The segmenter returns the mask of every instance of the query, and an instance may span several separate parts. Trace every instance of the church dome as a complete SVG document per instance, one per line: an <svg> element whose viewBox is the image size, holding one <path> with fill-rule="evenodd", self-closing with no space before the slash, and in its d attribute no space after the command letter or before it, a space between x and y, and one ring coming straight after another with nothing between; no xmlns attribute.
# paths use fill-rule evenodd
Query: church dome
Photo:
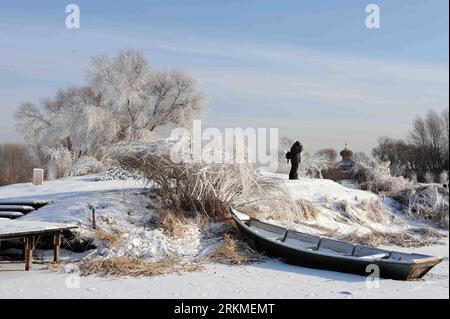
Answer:
<svg viewBox="0 0 450 319"><path fill-rule="evenodd" d="M351 159L353 156L353 152L347 148L346 148L340 152L340 156L344 159Z"/></svg>

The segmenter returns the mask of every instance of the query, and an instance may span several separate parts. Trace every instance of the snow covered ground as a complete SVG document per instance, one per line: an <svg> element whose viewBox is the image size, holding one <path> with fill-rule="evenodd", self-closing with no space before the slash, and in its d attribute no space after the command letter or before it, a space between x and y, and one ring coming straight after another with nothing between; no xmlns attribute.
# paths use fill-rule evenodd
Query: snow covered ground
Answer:
<svg viewBox="0 0 450 319"><path fill-rule="evenodd" d="M0 264L0 298L233 298L372 298L376 299L389 298L400 298L415 299L438 298L446 299L449 295L449 271L448 256L448 240L446 245L420 248L414 251L445 256L445 261L436 267L420 281L405 282L381 279L378 285L366 285L366 278L361 276L313 269L288 265L276 260L244 266L229 266L214 264L207 265L205 271L183 274L172 274L159 277L141 278L117 278L83 277L79 278L75 275L57 274L44 269L38 270L36 264L33 272L23 272L22 265L12 264L6 265Z"/></svg>
<svg viewBox="0 0 450 319"><path fill-rule="evenodd" d="M0 263L0 298L158 298L365 298L449 298L448 241L446 237L444 244L416 249L421 253L445 257L445 261L433 269L423 280L415 282L401 282L389 280L381 280L379 288L367 289L365 277L286 265L278 260L238 267L215 264L208 264L203 272L183 274L174 274L150 278L117 278L81 277L78 288L76 274L56 273L46 270L44 266L35 265L35 271L27 273L23 271L23 264ZM126 229L122 244L113 250L100 247L99 253L102 257L122 254L149 258L169 252L183 256L197 256L209 252L217 242L217 238L205 236L199 233L193 224L186 240L178 240L167 236L158 229L142 228L152 216L152 211L146 207L150 200L142 194L144 184L140 181L127 180L100 181L94 176L68 178L47 182L42 186L36 187L29 184L17 184L0 188L0 199L14 198L51 200L56 202L22 218L26 220L36 220L78 224L82 234L89 234L91 222L89 204L97 206L98 223L102 228L115 229ZM287 181L282 175L274 175L281 183L285 183L296 198L311 201L319 210L319 224L326 227L337 227L340 233L347 233L357 230L362 232L377 228L401 229L419 225L403 219L388 199L381 199L370 193L345 187L327 180L311 180ZM351 204L356 213L361 213L360 209L363 201L382 200L393 222L387 226L367 220L345 220L336 209L336 205L344 201ZM79 254L64 252L65 259L72 260L79 258ZM315 227L298 226L301 230L318 231ZM403 250L393 246L391 249ZM410 252L414 249L402 249Z"/></svg>

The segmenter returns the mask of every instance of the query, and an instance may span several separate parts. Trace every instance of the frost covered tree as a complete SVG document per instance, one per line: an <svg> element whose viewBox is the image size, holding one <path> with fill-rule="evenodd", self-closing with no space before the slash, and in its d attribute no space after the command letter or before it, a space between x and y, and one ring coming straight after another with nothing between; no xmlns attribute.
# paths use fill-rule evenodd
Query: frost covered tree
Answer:
<svg viewBox="0 0 450 319"><path fill-rule="evenodd" d="M327 170L333 166L333 164L328 156L318 152L313 155L308 154L310 153L305 153L302 160L301 167L301 175L314 178L319 177L317 178L323 179L322 172Z"/></svg>
<svg viewBox="0 0 450 319"><path fill-rule="evenodd" d="M362 163L366 163L364 164L370 165L372 161L370 157L365 153L360 151L361 152L355 152L353 156L353 159L355 163L361 162Z"/></svg>
<svg viewBox="0 0 450 319"><path fill-rule="evenodd" d="M337 151L332 148L327 148L325 149L319 150L317 153L318 156L324 156L329 159L330 165L332 165L336 164L338 156L338 155Z"/></svg>
<svg viewBox="0 0 450 319"><path fill-rule="evenodd" d="M375 159L379 161L388 161L391 163L390 168L392 174L417 179L420 183L430 179L430 174L438 177L441 173L449 170L449 122L448 109L440 113L431 110L424 116L418 116L413 122L413 126L410 132L408 141L394 139L387 137L383 137L378 140L378 145L373 149L372 154ZM428 176L425 175L428 171Z"/></svg>
<svg viewBox="0 0 450 319"><path fill-rule="evenodd" d="M449 148L449 123L448 110L446 110L441 113L431 110L423 117L417 117L413 123L413 128L410 133L410 137L413 143L417 146L428 149L430 154L429 165L430 163L430 170L437 173L447 169L449 164L448 160Z"/></svg>
<svg viewBox="0 0 450 319"><path fill-rule="evenodd" d="M195 78L180 70L164 71L156 71L151 68L148 61L142 53L131 50L120 53L117 57L112 59L106 56L93 57L88 73L89 82L95 92L102 95L102 101L105 108L114 113L120 127L119 135L123 139L132 139L141 137L150 132L154 131L158 126L171 125L189 128L192 123L192 119L201 115L205 108L204 96L197 91Z"/></svg>
<svg viewBox="0 0 450 319"><path fill-rule="evenodd" d="M144 55L138 51L128 50L113 58L104 55L93 58L87 72L87 85L58 91L55 97L45 99L39 107L31 103L23 103L16 113L17 128L22 134L29 148L37 158L50 160L52 166L57 166L58 175L71 173L78 160L82 159L83 165L90 162L99 168L98 161L104 159L105 149L119 142L150 138L158 127L190 127L192 120L202 115L206 106L204 96L197 90L195 78L180 70L159 71L152 68Z"/></svg>

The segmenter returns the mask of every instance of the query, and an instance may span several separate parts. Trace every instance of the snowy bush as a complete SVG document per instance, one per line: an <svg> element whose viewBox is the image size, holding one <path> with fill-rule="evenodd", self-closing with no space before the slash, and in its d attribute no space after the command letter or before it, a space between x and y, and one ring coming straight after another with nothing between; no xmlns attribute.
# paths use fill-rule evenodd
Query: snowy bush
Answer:
<svg viewBox="0 0 450 319"><path fill-rule="evenodd" d="M419 186L399 192L391 197L404 206L407 215L421 220L430 221L444 228L448 229L449 225L449 194L448 189L436 184L424 185Z"/></svg>
<svg viewBox="0 0 450 319"><path fill-rule="evenodd" d="M374 166L370 166L361 162L357 162L354 177L356 182L361 188L378 194L383 193L389 194L396 193L403 190L412 188L414 186L414 182L403 177L396 176L392 176L390 172L390 162L385 162L375 163Z"/></svg>
<svg viewBox="0 0 450 319"><path fill-rule="evenodd" d="M124 145L119 145L111 150L112 156L126 169L139 171L151 182L155 185L156 193L163 207L190 217L198 215L224 217L228 215L228 210L231 205L235 207L271 197L276 204L283 212L284 216L291 214L295 216L297 207L288 190L282 185L255 173L251 164L243 164L230 162L226 163L212 163L185 161L174 163L168 155L173 141L160 141L128 143Z"/></svg>
<svg viewBox="0 0 450 319"><path fill-rule="evenodd" d="M55 148L43 148L43 153L47 156L48 160L48 170L50 171L50 175L55 178L59 176L66 176L70 175L72 168L73 163L72 154L68 149L62 146L59 146Z"/></svg>
<svg viewBox="0 0 450 319"><path fill-rule="evenodd" d="M71 171L71 175L76 176L81 176L91 174L95 174L100 172L104 170L105 168L104 164L96 159L96 158L88 156L84 156L77 160L77 161L73 166Z"/></svg>
<svg viewBox="0 0 450 319"><path fill-rule="evenodd" d="M449 225L449 197L448 192L442 191L435 185L420 189L415 189L409 193L409 204L408 211L410 215L420 219L432 221L445 228L448 229Z"/></svg>
<svg viewBox="0 0 450 319"><path fill-rule="evenodd" d="M124 169L117 167L111 167L111 168L105 171L98 176L97 180L101 181L120 180L141 180L145 177L137 173L134 173Z"/></svg>

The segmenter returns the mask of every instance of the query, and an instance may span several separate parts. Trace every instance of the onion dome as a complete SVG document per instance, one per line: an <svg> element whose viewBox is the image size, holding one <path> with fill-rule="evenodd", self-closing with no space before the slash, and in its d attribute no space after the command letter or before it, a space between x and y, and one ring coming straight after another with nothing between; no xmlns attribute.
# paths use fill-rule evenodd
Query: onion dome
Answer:
<svg viewBox="0 0 450 319"><path fill-rule="evenodd" d="M340 152L340 156L344 158L352 158L353 154L354 153L350 150L346 148Z"/></svg>
<svg viewBox="0 0 450 319"><path fill-rule="evenodd" d="M340 156L341 156L343 160L351 160L353 156L353 151L351 151L351 150L347 148L347 144L346 142L345 149L340 152Z"/></svg>

